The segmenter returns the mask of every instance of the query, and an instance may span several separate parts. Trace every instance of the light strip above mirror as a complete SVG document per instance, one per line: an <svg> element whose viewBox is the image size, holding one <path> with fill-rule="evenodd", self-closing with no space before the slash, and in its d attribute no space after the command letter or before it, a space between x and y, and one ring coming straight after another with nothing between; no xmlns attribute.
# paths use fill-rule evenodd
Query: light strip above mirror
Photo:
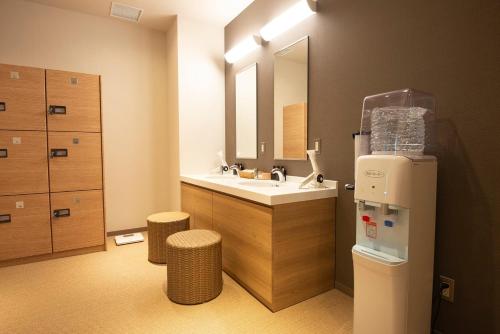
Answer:
<svg viewBox="0 0 500 334"><path fill-rule="evenodd" d="M302 0L297 3L288 9L283 13L268 23L260 30L260 34L262 38L266 41L270 41L279 35L302 21L308 17L316 13L317 7L317 1L313 0Z"/></svg>
<svg viewBox="0 0 500 334"><path fill-rule="evenodd" d="M231 64L237 61L261 46L261 39L258 35L253 35L246 38L226 53L225 56L226 61Z"/></svg>

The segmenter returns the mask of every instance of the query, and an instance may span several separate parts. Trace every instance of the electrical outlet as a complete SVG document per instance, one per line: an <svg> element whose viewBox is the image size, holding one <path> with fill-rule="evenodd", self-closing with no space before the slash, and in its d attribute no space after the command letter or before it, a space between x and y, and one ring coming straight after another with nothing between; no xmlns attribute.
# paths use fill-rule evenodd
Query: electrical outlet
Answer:
<svg viewBox="0 0 500 334"><path fill-rule="evenodd" d="M261 153L265 153L266 147L266 142L261 142L260 145L260 149Z"/></svg>
<svg viewBox="0 0 500 334"><path fill-rule="evenodd" d="M316 153L316 154L320 154L321 150L321 138L320 140L319 138L314 140L314 149Z"/></svg>
<svg viewBox="0 0 500 334"><path fill-rule="evenodd" d="M455 283L454 279L441 275L440 276L439 280L441 287L443 283L448 285L448 287L446 288L441 288L441 298L451 303L455 302L454 301L454 297Z"/></svg>

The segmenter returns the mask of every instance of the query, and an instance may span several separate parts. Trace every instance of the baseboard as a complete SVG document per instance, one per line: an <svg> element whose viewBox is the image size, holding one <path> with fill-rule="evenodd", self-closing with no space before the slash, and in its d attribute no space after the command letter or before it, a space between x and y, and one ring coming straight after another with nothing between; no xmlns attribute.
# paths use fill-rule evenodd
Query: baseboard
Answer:
<svg viewBox="0 0 500 334"><path fill-rule="evenodd" d="M60 258L86 254L95 252L104 251L106 250L106 245L98 245L100 246L95 246L78 249L59 252L39 255L29 257L13 259L0 262L0 268L10 266L38 262Z"/></svg>
<svg viewBox="0 0 500 334"><path fill-rule="evenodd" d="M335 281L335 288L344 293L352 297L354 296L354 294L353 289L337 281Z"/></svg>
<svg viewBox="0 0 500 334"><path fill-rule="evenodd" d="M123 230L113 231L107 232L107 235L108 237L120 235L132 233L142 232L147 231L147 226L142 227Z"/></svg>

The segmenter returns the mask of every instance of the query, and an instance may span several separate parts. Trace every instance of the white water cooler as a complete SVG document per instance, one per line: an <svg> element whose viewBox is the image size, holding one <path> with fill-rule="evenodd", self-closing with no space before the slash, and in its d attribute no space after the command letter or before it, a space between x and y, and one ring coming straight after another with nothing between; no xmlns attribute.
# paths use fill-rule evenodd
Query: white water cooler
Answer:
<svg viewBox="0 0 500 334"><path fill-rule="evenodd" d="M415 160L403 156L383 155L369 155L358 158L355 197L357 204L356 243L352 250L354 266L354 334L430 334L432 299L436 189L436 176L437 164L434 157L425 157Z"/></svg>
<svg viewBox="0 0 500 334"><path fill-rule="evenodd" d="M356 159L355 191L356 213L356 244L352 250L354 270L354 334L429 334L431 330L431 322L435 221L437 162L435 157L423 155L423 143L419 146L420 152L409 152L407 147L402 146L403 141L401 136L389 134L395 143L393 152L388 148L381 152L375 152L374 137L388 134L384 132L374 133L373 129L366 129L372 125L362 121L361 133L371 135L371 152L366 152ZM370 114L365 99L363 117L369 120ZM389 123L395 119L394 114L384 114ZM390 94L383 94L379 100L384 104ZM401 129L402 125L392 122L393 129ZM404 96L414 92L403 91L397 93ZM372 105L369 110L377 110ZM398 100L397 105L403 104ZM405 108L399 107L399 111Z"/></svg>

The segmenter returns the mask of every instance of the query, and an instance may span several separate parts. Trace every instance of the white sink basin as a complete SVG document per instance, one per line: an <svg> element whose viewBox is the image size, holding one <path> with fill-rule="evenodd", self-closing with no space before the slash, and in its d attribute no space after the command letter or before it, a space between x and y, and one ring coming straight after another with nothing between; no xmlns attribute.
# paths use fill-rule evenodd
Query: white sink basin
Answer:
<svg viewBox="0 0 500 334"><path fill-rule="evenodd" d="M233 179L237 179L237 176L228 174L223 174L225 175L210 175L204 176L208 179L221 180Z"/></svg>
<svg viewBox="0 0 500 334"><path fill-rule="evenodd" d="M256 181L248 180L250 181L246 181L238 182L239 185L244 186L254 187L265 188L273 188L278 187L281 185L277 182L273 181Z"/></svg>
<svg viewBox="0 0 500 334"><path fill-rule="evenodd" d="M187 183L206 188L215 191L238 197L267 205L276 205L324 198L337 197L337 181L325 180L325 187L318 189L299 189L300 183L305 179L302 177L288 176L286 182L280 183L276 181L268 180L260 180L244 179L231 175L222 175L213 174L209 175L181 175L181 181Z"/></svg>

